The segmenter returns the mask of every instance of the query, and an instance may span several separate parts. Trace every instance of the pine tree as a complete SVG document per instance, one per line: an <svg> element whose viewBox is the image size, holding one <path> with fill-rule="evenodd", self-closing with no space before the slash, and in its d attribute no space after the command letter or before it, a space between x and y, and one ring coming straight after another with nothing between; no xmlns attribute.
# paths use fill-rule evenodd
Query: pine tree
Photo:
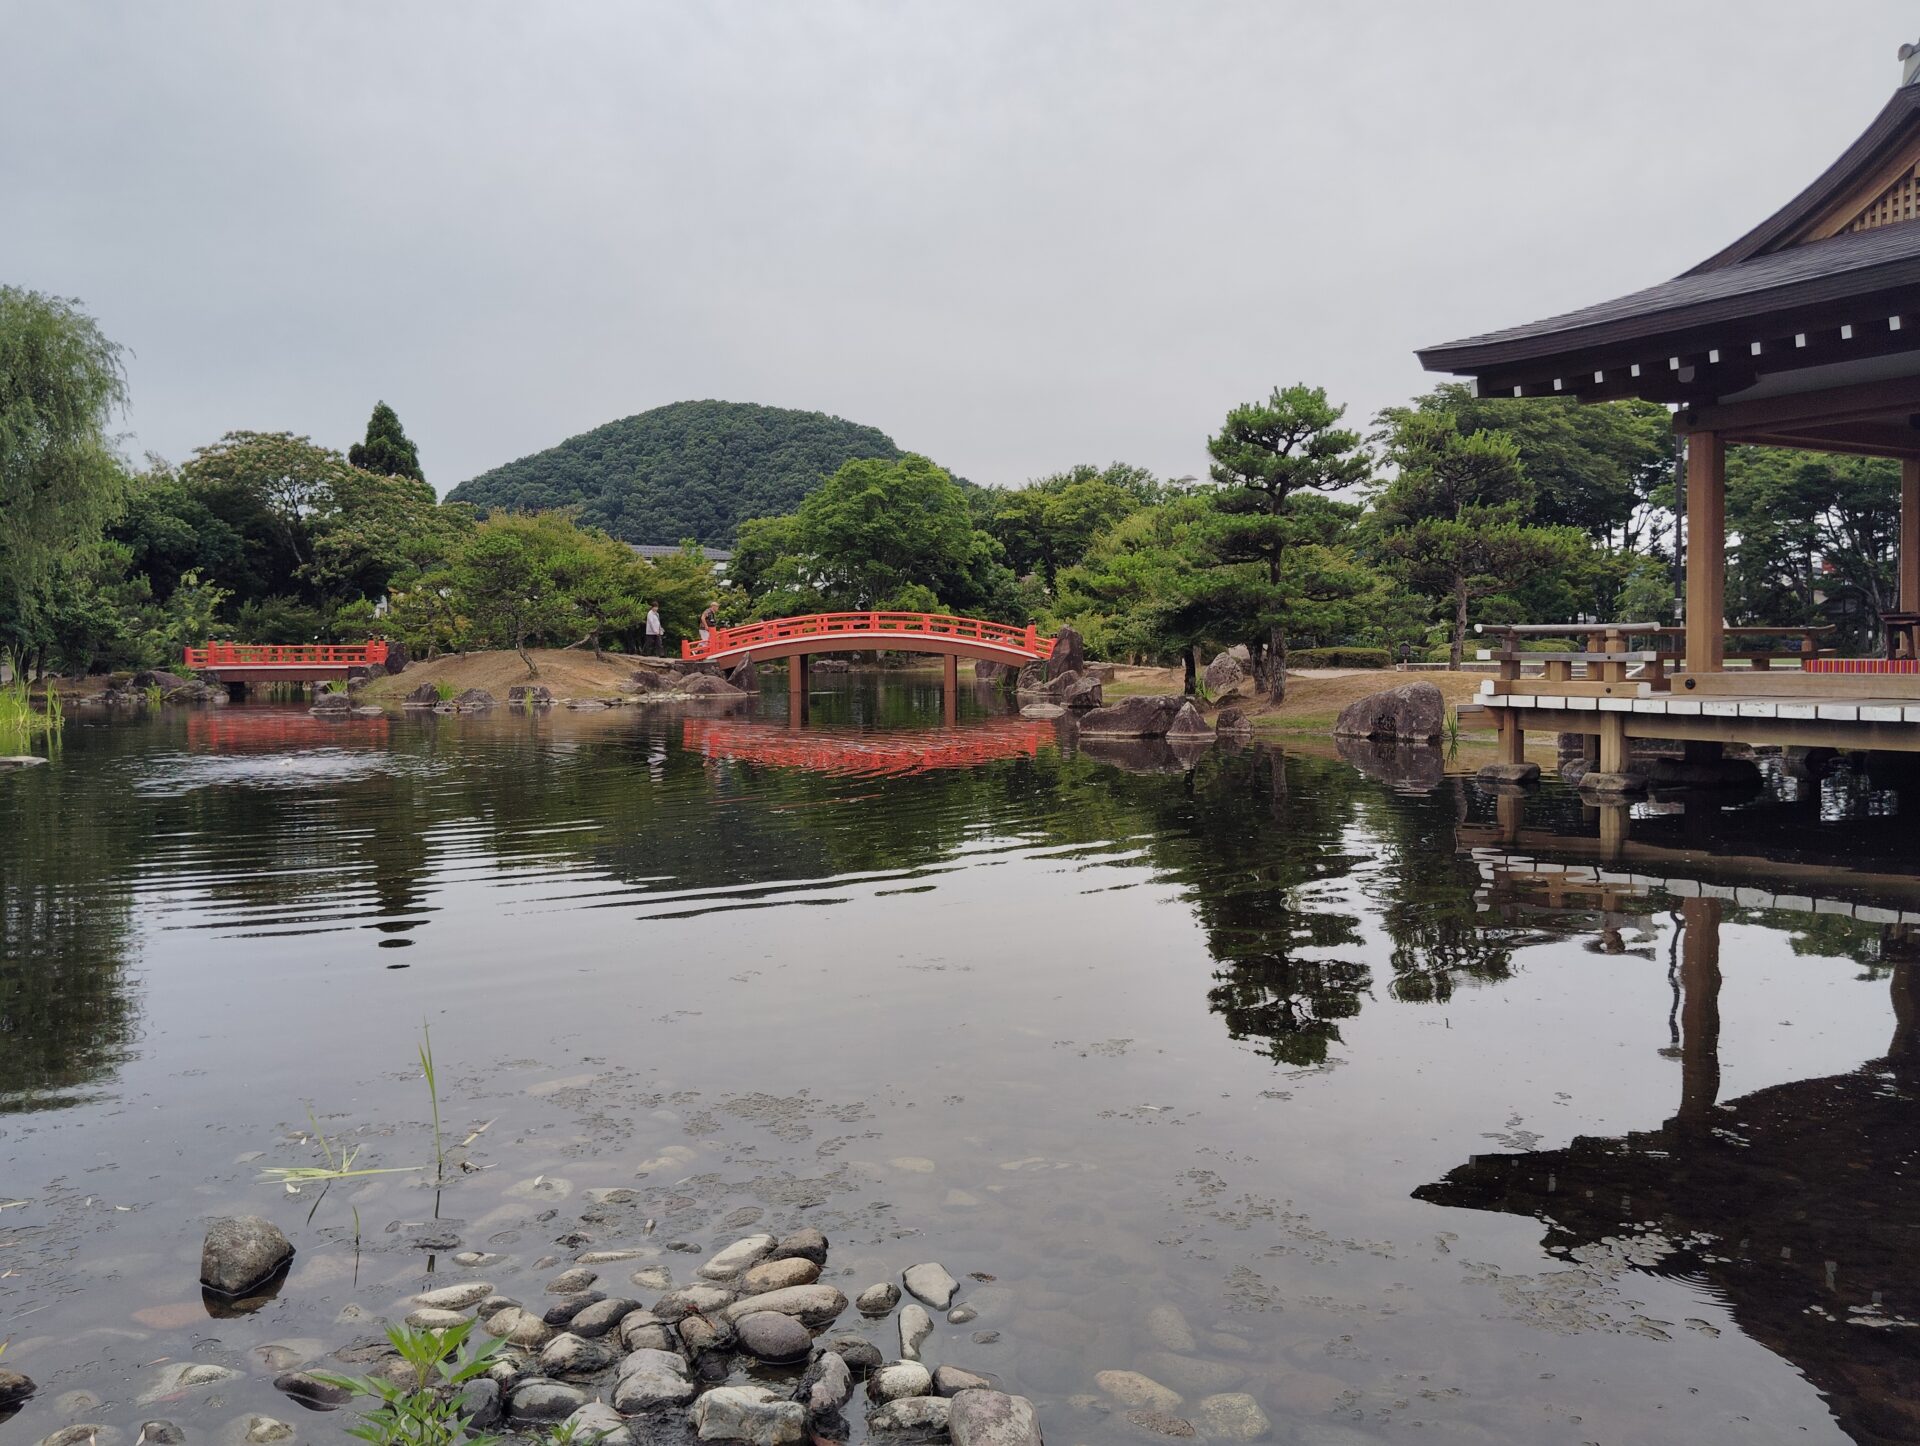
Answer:
<svg viewBox="0 0 1920 1446"><path fill-rule="evenodd" d="M415 445L407 436L395 411L383 401L376 403L369 421L364 442L351 445L347 458L354 467L377 474L406 477L425 482Z"/></svg>

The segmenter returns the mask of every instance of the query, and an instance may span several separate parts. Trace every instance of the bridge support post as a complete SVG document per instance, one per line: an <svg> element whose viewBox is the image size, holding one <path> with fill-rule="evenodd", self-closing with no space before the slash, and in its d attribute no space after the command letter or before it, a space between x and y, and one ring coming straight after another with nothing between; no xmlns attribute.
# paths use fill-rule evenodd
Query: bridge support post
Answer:
<svg viewBox="0 0 1920 1446"><path fill-rule="evenodd" d="M796 724L806 721L808 709L809 660L807 655L803 653L791 656L788 661L788 687L789 721Z"/></svg>

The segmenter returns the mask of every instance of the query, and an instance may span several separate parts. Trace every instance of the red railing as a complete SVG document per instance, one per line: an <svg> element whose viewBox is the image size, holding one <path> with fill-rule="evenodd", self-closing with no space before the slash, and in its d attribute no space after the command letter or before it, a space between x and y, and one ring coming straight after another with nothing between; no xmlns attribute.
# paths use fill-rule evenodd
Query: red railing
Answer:
<svg viewBox="0 0 1920 1446"><path fill-rule="evenodd" d="M899 635L900 646L910 651L915 637L935 637L971 642L1021 653L1036 661L1050 658L1055 639L1040 636L1032 625L1022 628L995 622L955 616L908 612L869 611L815 614L778 619L717 630L703 643L690 640L681 642L682 659L697 660L719 654L809 638L857 633L863 637L847 639L848 648L874 646L873 634Z"/></svg>
<svg viewBox="0 0 1920 1446"><path fill-rule="evenodd" d="M185 648L185 666L189 671L233 667L360 667L386 663L389 645L384 641L372 640L358 645L314 644L272 645L212 641L199 648Z"/></svg>
<svg viewBox="0 0 1920 1446"><path fill-rule="evenodd" d="M721 759L845 776L888 776L976 766L1004 759L1033 756L1056 739L1052 722L1007 718L983 720L957 729L862 732L848 729L795 729L781 724L704 718L683 720L682 747L712 763Z"/></svg>

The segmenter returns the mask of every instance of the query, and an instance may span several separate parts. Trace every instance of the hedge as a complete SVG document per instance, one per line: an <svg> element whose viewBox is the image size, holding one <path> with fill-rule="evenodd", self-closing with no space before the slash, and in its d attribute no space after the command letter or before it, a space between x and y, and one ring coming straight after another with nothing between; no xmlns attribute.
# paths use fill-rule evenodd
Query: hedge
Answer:
<svg viewBox="0 0 1920 1446"><path fill-rule="evenodd" d="M1288 653L1288 666L1299 668L1352 668L1356 669L1385 668L1391 665L1389 650L1382 648L1347 647L1325 647L1293 650Z"/></svg>

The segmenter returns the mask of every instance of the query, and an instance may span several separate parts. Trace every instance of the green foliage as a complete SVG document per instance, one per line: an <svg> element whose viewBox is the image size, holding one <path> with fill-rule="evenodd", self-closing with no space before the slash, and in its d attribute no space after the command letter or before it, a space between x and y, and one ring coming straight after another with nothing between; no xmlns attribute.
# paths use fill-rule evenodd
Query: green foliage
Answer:
<svg viewBox="0 0 1920 1446"><path fill-rule="evenodd" d="M1291 650L1289 657L1290 665L1302 668L1332 668L1375 669L1390 667L1393 659L1386 648L1346 647L1322 647Z"/></svg>
<svg viewBox="0 0 1920 1446"><path fill-rule="evenodd" d="M583 615L563 586L562 575L572 552L575 529L569 520L556 514L502 514L481 524L451 566L454 587L474 638L484 646L514 648L534 677L538 670L527 649L541 640L575 630Z"/></svg>
<svg viewBox="0 0 1920 1446"><path fill-rule="evenodd" d="M728 546L743 518L787 515L846 462L856 459L898 459L902 452L884 433L824 414L721 401L690 401L664 406L605 425L461 483L448 497L484 510L536 511L577 507L580 522L632 543L667 543L689 538L711 546Z"/></svg>
<svg viewBox="0 0 1920 1446"><path fill-rule="evenodd" d="M1388 408L1381 416L1389 440L1415 411L1452 416L1462 436L1498 431L1513 443L1522 472L1535 489L1532 520L1540 524L1574 526L1604 545L1630 550L1648 541L1649 509L1664 496L1669 499L1678 449L1667 408L1638 400L1586 406L1570 398L1477 398L1466 383L1449 382L1414 400L1410 408Z"/></svg>
<svg viewBox="0 0 1920 1446"><path fill-rule="evenodd" d="M1144 470L1116 462L1103 471L1084 464L1010 490L980 489L972 499L984 530L1000 543L1007 562L1017 575L1037 574L1047 590L1054 587L1059 570L1082 561L1096 535L1133 512L1163 500L1168 490Z"/></svg>
<svg viewBox="0 0 1920 1446"><path fill-rule="evenodd" d="M380 1402L346 1433L376 1446L488 1446L499 1438L469 1434L459 1407L459 1388L483 1375L504 1342L491 1339L470 1350L466 1344L476 1322L466 1321L445 1330L424 1330L403 1326L388 1326L386 1336L412 1373L404 1384L377 1377L350 1377L333 1373L313 1372L318 1380Z"/></svg>
<svg viewBox="0 0 1920 1446"><path fill-rule="evenodd" d="M1414 411L1398 416L1389 435L1389 455L1400 471L1378 501L1385 552L1408 585L1451 615L1449 666L1460 666L1472 604L1507 591L1557 566L1572 566L1585 552L1584 540L1574 529L1537 527L1526 522L1534 495L1521 469L1517 445L1498 431L1464 434L1448 413Z"/></svg>
<svg viewBox="0 0 1920 1446"><path fill-rule="evenodd" d="M1231 637L1248 644L1256 679L1278 698L1282 693L1288 634L1337 632L1353 625L1363 600L1379 582L1354 556L1349 537L1359 509L1331 502L1324 494L1355 487L1370 477L1371 465L1357 433L1337 426L1345 410L1330 404L1323 389L1297 385L1274 389L1267 400L1234 407L1208 445L1214 490L1207 494L1212 513L1204 528L1204 550L1216 574L1217 612L1240 617Z"/></svg>
<svg viewBox="0 0 1920 1446"><path fill-rule="evenodd" d="M409 478L418 482L425 482L415 445L407 436L394 410L384 400L376 403L368 423L364 441L350 446L347 460L355 468L377 475Z"/></svg>
<svg viewBox="0 0 1920 1446"><path fill-rule="evenodd" d="M41 738L57 739L64 721L58 694L49 689L45 695L45 708L35 709L29 688L23 678L8 684L0 684L0 753L25 754L33 740Z"/></svg>
<svg viewBox="0 0 1920 1446"><path fill-rule="evenodd" d="M1864 609L1842 641L1849 648L1862 649L1877 635L1879 614L1896 606L1900 482L1897 462L1874 458L1811 454L1763 448L1735 448L1727 456L1727 520L1733 546L1727 582L1729 616L1750 624L1815 624L1827 622L1821 598L1849 589L1856 593Z"/></svg>
<svg viewBox="0 0 1920 1446"><path fill-rule="evenodd" d="M966 489L924 457L908 455L892 461L873 459L847 461L789 517L757 519L744 524L728 580L748 593L758 616L885 607L956 612L1011 619L1019 603L1015 583L993 538L975 527Z"/></svg>
<svg viewBox="0 0 1920 1446"><path fill-rule="evenodd" d="M47 607L60 583L60 571L85 566L85 558L124 503L128 483L106 428L126 399L119 347L107 339L75 302L13 287L0 287L0 646L21 657L48 644Z"/></svg>

